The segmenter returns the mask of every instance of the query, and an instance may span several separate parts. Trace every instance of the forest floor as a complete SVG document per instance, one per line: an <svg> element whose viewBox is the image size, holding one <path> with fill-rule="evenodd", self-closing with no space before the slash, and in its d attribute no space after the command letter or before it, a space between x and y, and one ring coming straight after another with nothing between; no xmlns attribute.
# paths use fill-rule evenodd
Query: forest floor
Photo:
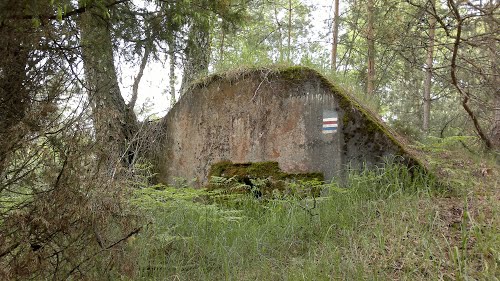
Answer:
<svg viewBox="0 0 500 281"><path fill-rule="evenodd" d="M456 252L450 257L457 259L461 256L459 250L468 255L467 260L468 265L460 265L464 268L469 266L473 274L458 275L460 279L467 280L470 275L472 279L489 280L499 280L500 274L500 175L498 156L496 161L491 155L456 149L452 150L442 149L434 150L430 148L426 157L431 162L435 172L441 180L446 181L449 186L456 189L448 196L438 196L433 199L442 221L441 234L448 241L450 246ZM482 275L478 273L490 270L489 266L493 266L492 275Z"/></svg>
<svg viewBox="0 0 500 281"><path fill-rule="evenodd" d="M134 264L135 280L500 280L500 169L491 155L471 153L454 144L436 144L420 148L422 155L439 179L439 184L431 176L409 177L404 168L388 165L385 169L350 174L348 188L341 188L332 183L323 186L329 190L328 196L313 198L279 196L268 200L256 199L249 195L235 195L192 189L186 186L169 187L157 186L140 190L135 194L133 202L147 217L149 224L128 247L138 261Z"/></svg>

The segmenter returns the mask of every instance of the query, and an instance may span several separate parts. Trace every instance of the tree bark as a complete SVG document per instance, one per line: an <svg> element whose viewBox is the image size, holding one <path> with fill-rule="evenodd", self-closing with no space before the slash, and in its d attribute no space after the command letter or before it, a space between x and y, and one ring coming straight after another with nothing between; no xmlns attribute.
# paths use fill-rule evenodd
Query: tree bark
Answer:
<svg viewBox="0 0 500 281"><path fill-rule="evenodd" d="M88 96L92 106L92 116L96 134L96 140L101 152L100 163L105 165L107 169L114 168L116 163L132 163L133 153L133 143L135 135L138 131L138 124L135 114L126 104L121 94L114 63L112 38L108 25L101 12L94 8L81 15L79 22L82 44L82 51Z"/></svg>
<svg viewBox="0 0 500 281"><path fill-rule="evenodd" d="M368 16L367 25L367 43L368 47L367 70L367 95L373 95L375 91L375 85L374 87L375 79L375 45L374 22L374 0L367 0L367 18Z"/></svg>
<svg viewBox="0 0 500 281"><path fill-rule="evenodd" d="M170 65L169 74L169 85L170 91L169 89L170 95L170 106L173 107L173 106L176 102L175 77L175 46L176 46L175 42L175 38L172 38L170 42L169 43L169 67ZM173 34L172 37L174 37Z"/></svg>
<svg viewBox="0 0 500 281"><path fill-rule="evenodd" d="M500 149L500 91L498 90L497 90L494 97L494 116L492 129L491 133L492 145L495 149Z"/></svg>
<svg viewBox="0 0 500 281"><path fill-rule="evenodd" d="M435 36L435 32L436 20L435 15L431 14L429 16L429 38L427 50L426 67L426 78L424 86L423 105L423 129L425 133L429 133L430 116L431 108L431 94L433 71L433 67ZM435 8L435 0L431 0L431 5ZM434 10L434 8L430 10Z"/></svg>
<svg viewBox="0 0 500 281"><path fill-rule="evenodd" d="M339 29L339 0L334 0L334 13L332 25L332 41L331 62L331 68L333 72L336 72L336 68L337 68L336 64L337 56L338 41L339 33L338 35Z"/></svg>
<svg viewBox="0 0 500 281"><path fill-rule="evenodd" d="M500 151L500 73L500 69L498 66L498 56L494 50L498 50L498 48L494 47L489 51L491 52L492 60L491 59L493 78L493 101L494 107L493 118L493 122L491 131L491 135L492 147ZM498 45L495 41L493 46Z"/></svg>
<svg viewBox="0 0 500 281"><path fill-rule="evenodd" d="M29 33L32 24L23 20L18 21L12 20L3 20L0 25L0 66L0 177L8 161L8 156L16 144L25 134L15 127L20 123L26 115L31 103L31 99L29 91L26 87L27 78L26 69L29 59L30 46ZM21 11L26 3L19 1L9 1L0 6L1 9L9 9L5 11Z"/></svg>
<svg viewBox="0 0 500 281"><path fill-rule="evenodd" d="M488 15L486 19L489 31L493 35L489 38L490 43L488 47L488 52L490 57L491 71L490 88L493 93L493 120L491 130L491 137L492 147L500 151L500 79L499 56L500 45L497 38L496 39L495 34L498 34L499 29L498 20L494 16L495 8L497 4L492 0L490 0L488 4L485 5L489 11Z"/></svg>

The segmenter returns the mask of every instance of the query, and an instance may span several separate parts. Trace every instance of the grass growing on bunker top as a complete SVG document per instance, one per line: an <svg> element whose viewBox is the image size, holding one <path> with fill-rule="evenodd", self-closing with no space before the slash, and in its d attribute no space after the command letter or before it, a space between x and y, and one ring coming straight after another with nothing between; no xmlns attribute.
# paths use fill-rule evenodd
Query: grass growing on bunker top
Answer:
<svg viewBox="0 0 500 281"><path fill-rule="evenodd" d="M477 199L468 192L453 195L436 187L434 180L424 175L408 173L406 168L390 164L376 171L351 172L348 180L349 188L340 188L333 184L325 185L329 192L327 196L317 198L281 197L274 199L256 199L250 194L235 194L231 200L235 204L216 204L206 198L218 196L217 191L198 190L187 188L156 187L137 190L134 203L148 214L149 224L128 246L137 254L137 275L133 280L372 280L465 280L469 279L496 280L500 273L499 263L498 198L484 195L481 199L490 208L479 211Z"/></svg>

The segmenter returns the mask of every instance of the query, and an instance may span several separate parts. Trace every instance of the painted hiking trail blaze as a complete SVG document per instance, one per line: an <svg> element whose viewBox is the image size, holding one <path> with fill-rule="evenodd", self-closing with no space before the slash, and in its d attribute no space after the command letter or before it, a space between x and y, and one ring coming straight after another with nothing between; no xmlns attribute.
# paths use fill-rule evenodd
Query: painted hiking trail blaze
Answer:
<svg viewBox="0 0 500 281"><path fill-rule="evenodd" d="M314 70L302 67L280 69L256 69L211 76L191 86L169 113L159 123L162 135L155 153L155 165L158 182L171 183L177 178L195 179L200 186L207 183L209 171L214 164L224 161L236 163L276 162L284 173L292 174L309 173L321 173L326 181L345 179L346 168L357 169L374 166L383 163L385 157L391 157L411 166L419 163L403 145L403 141L367 110L352 98Z"/></svg>
<svg viewBox="0 0 500 281"><path fill-rule="evenodd" d="M323 123L322 130L323 134L329 134L337 132L338 126L338 120L337 113L333 111L325 111L323 114Z"/></svg>

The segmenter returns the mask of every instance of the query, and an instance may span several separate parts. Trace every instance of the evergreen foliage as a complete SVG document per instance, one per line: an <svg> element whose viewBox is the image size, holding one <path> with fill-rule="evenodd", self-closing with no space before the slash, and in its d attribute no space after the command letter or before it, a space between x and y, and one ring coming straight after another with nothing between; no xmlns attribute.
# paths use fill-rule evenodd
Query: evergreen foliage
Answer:
<svg viewBox="0 0 500 281"><path fill-rule="evenodd" d="M331 29L319 32L312 26L313 12L323 8L298 0L194 0L150 1L114 0L48 1L0 0L0 280L215 280L324 279L497 280L500 275L499 191L500 100L498 68L499 4L491 0L476 1L380 0L368 8L364 1L341 1L347 8L340 15L340 31L335 73L331 73L329 53L324 41ZM152 61L170 62L170 80L175 80L175 71L184 70L184 90L199 76L229 69L262 66L271 73L269 64L306 65L328 75L383 117L390 125L413 139L412 145L432 170L434 176L390 163L376 170L350 173L346 188L316 180L278 181L282 188L271 188L265 196L254 196L270 186L269 176L255 175L242 182L243 174L212 177L212 190L192 189L189 179L179 179L175 187L151 184L156 141L164 135L152 121L139 122L135 112L139 86L145 70ZM367 96L368 40L373 43L375 64L374 96ZM127 64L137 71L131 93L120 87ZM424 73L432 75L430 100L423 100ZM423 130L423 102L431 103L429 130ZM435 24L432 68L426 61L430 43L430 31ZM169 92L175 98L176 84L171 82ZM288 73L292 80L298 68L289 68ZM374 28L367 31L368 21Z"/></svg>

